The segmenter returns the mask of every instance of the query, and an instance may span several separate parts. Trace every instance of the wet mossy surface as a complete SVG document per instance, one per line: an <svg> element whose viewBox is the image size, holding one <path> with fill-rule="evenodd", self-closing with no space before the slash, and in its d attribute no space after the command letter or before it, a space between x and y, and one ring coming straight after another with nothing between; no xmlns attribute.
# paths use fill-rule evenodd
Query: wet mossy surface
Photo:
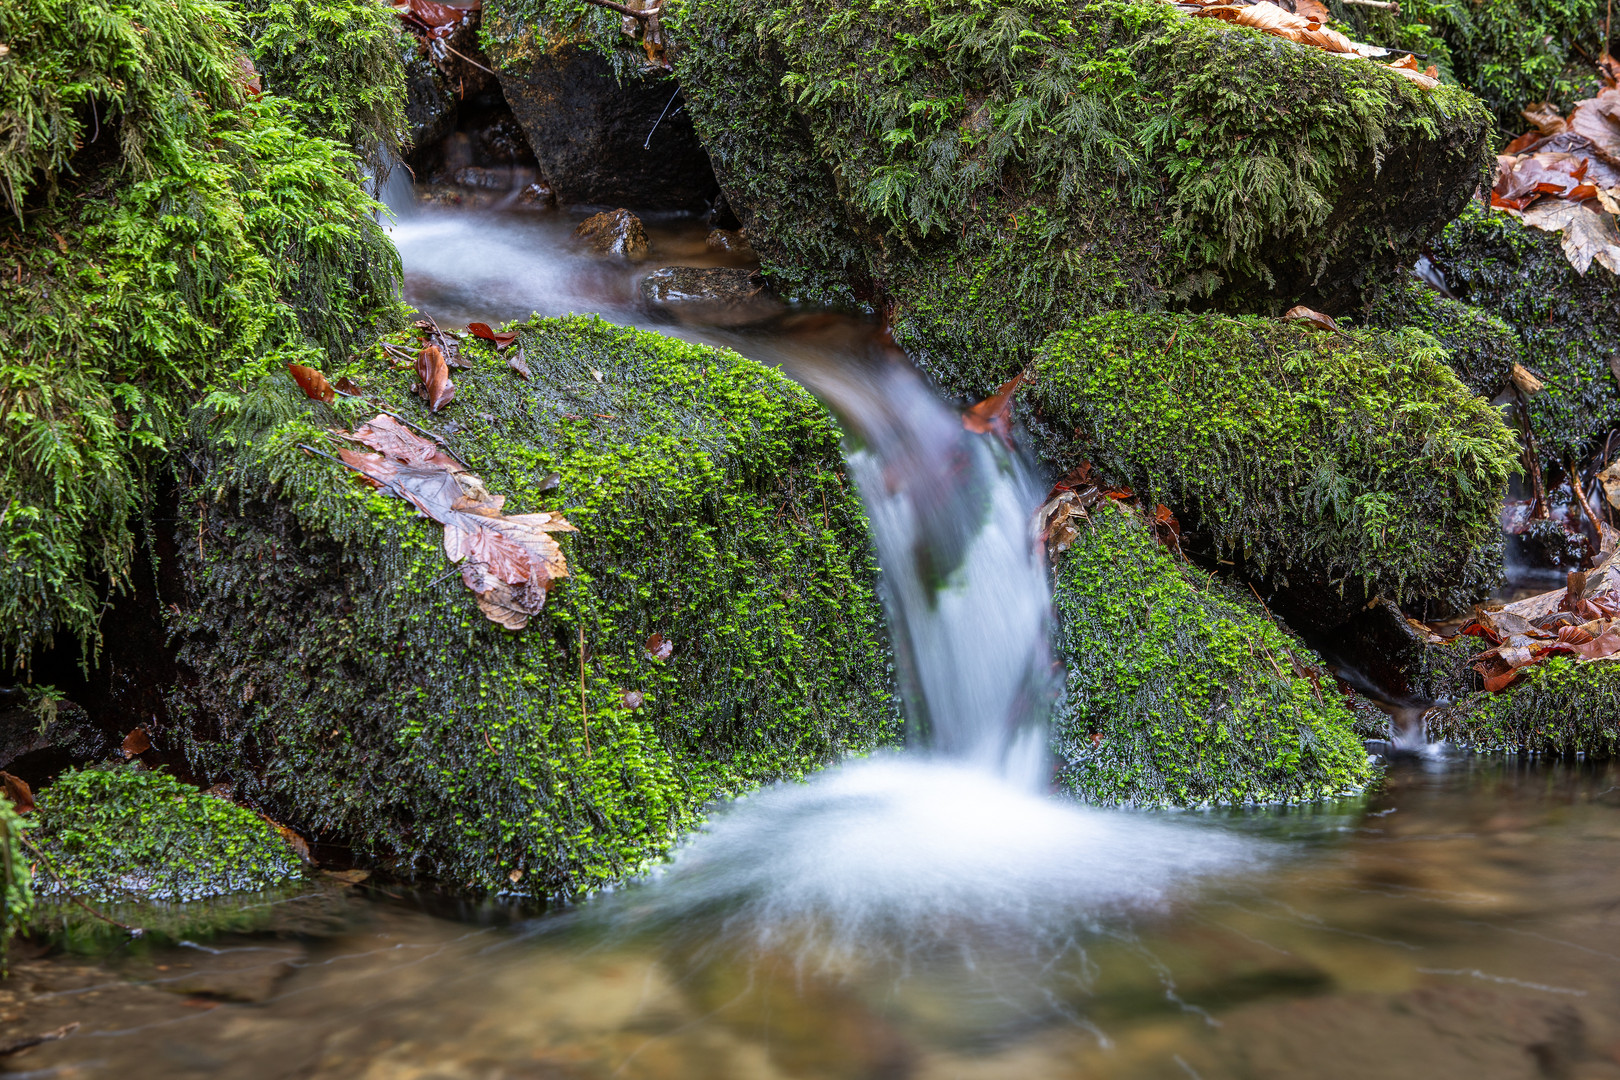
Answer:
<svg viewBox="0 0 1620 1080"><path fill-rule="evenodd" d="M37 874L34 887L44 896L67 895L96 900L190 901L239 892L256 892L296 881L302 874L301 861L273 824L254 812L205 793L166 774L124 764L66 771L39 792L37 800L38 823L31 837L50 865Z"/></svg>
<svg viewBox="0 0 1620 1080"><path fill-rule="evenodd" d="M1513 365L1522 361L1522 344L1514 328L1497 315L1446 296L1422 282L1410 279L1381 290L1366 315L1369 326L1394 332L1408 327L1420 329L1435 339L1446 351L1446 362L1470 390L1486 398L1493 398L1507 386Z"/></svg>
<svg viewBox="0 0 1620 1080"><path fill-rule="evenodd" d="M1580 456L1620 423L1620 383L1610 367L1613 357L1620 357L1620 278L1595 262L1583 276L1567 263L1558 234L1527 228L1507 213L1471 204L1431 245L1430 258L1459 299L1500 318L1514 329L1522 342L1522 362L1547 388L1529 400L1530 418L1543 460L1560 463Z"/></svg>
<svg viewBox="0 0 1620 1080"><path fill-rule="evenodd" d="M794 295L886 306L897 338L948 390L977 397L1018 369L1043 335L1073 317L1112 308L1204 305L1276 313L1299 301L1336 313L1416 251L1486 177L1490 116L1475 98L1453 88L1423 89L1382 69L1211 20L1183 18L1168 4L1108 0L1078 9L1046 0L1018 5L866 0L829 9L810 4L688 0L663 18L679 45L675 68L722 185L779 288Z"/></svg>
<svg viewBox="0 0 1620 1080"><path fill-rule="evenodd" d="M128 585L138 523L131 520L152 500L154 469L172 447L194 402L213 387L218 408L229 410L258 378L286 362L344 355L379 322L397 317L398 256L378 226L347 149L307 132L301 107L269 93L251 101L241 85L239 12L213 0L132 0L126 3L25 0L0 9L0 38L10 49L0 68L0 213L0 324L6 328L0 371L0 662L20 664L62 630L93 647L105 595Z"/></svg>
<svg viewBox="0 0 1620 1080"><path fill-rule="evenodd" d="M1193 522L1217 555L1280 587L1307 588L1358 606L1375 594L1399 601L1484 588L1500 567L1498 520L1507 475L1516 465L1516 442L1496 410L1457 381L1433 339L1415 330L1394 334L1321 332L1258 317L1115 313L1077 322L1043 342L1024 401L1046 437L1041 450L1060 473L1089 458L1111 478L1129 485L1150 505L1161 502Z"/></svg>
<svg viewBox="0 0 1620 1080"><path fill-rule="evenodd" d="M583 318L532 321L517 328L533 381L523 381L484 345L467 341L454 404L432 416L410 395L411 376L375 355L348 372L399 414L439 432L512 513L559 510L581 531L560 537L572 575L554 585L544 611L518 634L488 623L444 554L441 529L296 444L326 445L324 428L367 420L376 408L341 398L334 410L308 403L286 382L237 415L238 449L202 448L182 494L180 553L189 598L174 622L182 665L194 675L169 700L193 767L321 839L340 840L398 873L427 875L453 886L572 896L617 879L664 852L707 802L777 778L802 776L840 756L897 740L901 730L865 518L841 462L838 426L812 397L774 371L730 353ZM643 647L654 632L675 645L664 663ZM640 709L625 704L630 690L646 696Z"/></svg>
<svg viewBox="0 0 1620 1080"><path fill-rule="evenodd" d="M1620 728L1615 721L1620 715L1620 664L1608 660L1581 664L1561 656L1533 666L1519 683L1500 693L1477 692L1450 707L1430 714L1426 719L1427 736L1474 750L1569 756L1582 754L1590 758L1612 758L1620 754Z"/></svg>
<svg viewBox="0 0 1620 1080"><path fill-rule="evenodd" d="M36 909L29 855L24 849L23 836L27 825L8 798L0 797L0 977L5 974L10 942L17 932L27 926Z"/></svg>
<svg viewBox="0 0 1620 1080"><path fill-rule="evenodd" d="M1323 798L1364 786L1373 775L1350 713L1331 677L1297 674L1316 663L1309 649L1270 620L1257 603L1175 557L1158 544L1138 514L1105 501L1055 563L1059 641L1067 672L1067 696L1053 735L1063 787L1084 800L1104 805L1167 806L1233 805Z"/></svg>

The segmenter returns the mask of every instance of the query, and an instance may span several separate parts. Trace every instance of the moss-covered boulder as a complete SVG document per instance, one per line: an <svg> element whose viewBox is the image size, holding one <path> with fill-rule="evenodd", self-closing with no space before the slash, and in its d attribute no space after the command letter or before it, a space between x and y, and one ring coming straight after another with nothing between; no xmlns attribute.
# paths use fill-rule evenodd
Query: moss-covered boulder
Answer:
<svg viewBox="0 0 1620 1080"><path fill-rule="evenodd" d="M203 792L168 775L129 765L66 771L39 793L34 841L47 865L40 870L34 885L42 897L69 896L98 900L188 901L240 892L254 892L296 881L302 874L302 861L273 823L252 811Z"/></svg>
<svg viewBox="0 0 1620 1080"><path fill-rule="evenodd" d="M1459 383L1434 340L1418 331L1328 333L1260 318L1118 312L1076 322L1043 342L1024 404L1048 435L1041 448L1060 472L1087 458L1152 504L1163 501L1197 530L1188 541L1278 586L1306 590L1319 617L1335 602L1353 611L1375 594L1398 600L1457 592L1476 594L1493 580L1501 563L1498 519L1507 473L1514 467L1516 443L1496 410Z"/></svg>
<svg viewBox="0 0 1620 1080"><path fill-rule="evenodd" d="M1595 262L1583 276L1567 262L1558 234L1527 228L1506 212L1471 206L1446 227L1430 248L1431 260L1458 298L1503 320L1515 330L1522 344L1522 363L1543 381L1547 389L1530 400L1530 417L1540 453L1546 461L1561 463L1584 454L1588 444L1620 425L1620 384L1611 366L1620 355L1620 277Z"/></svg>
<svg viewBox="0 0 1620 1080"><path fill-rule="evenodd" d="M7 265L0 288L0 661L11 667L63 630L93 644L105 594L128 582L136 532L132 518L151 501L154 465L173 444L193 403L211 386L226 411L261 374L288 361L343 355L374 323L395 313L399 258L375 222L346 148L307 133L300 108L270 92L255 99L243 90L238 11L215 0L19 0L0 9L0 172L0 244Z"/></svg>
<svg viewBox="0 0 1620 1080"><path fill-rule="evenodd" d="M376 406L344 398L332 408L307 402L289 383L263 391L253 407L264 423L225 450L206 424L183 493L178 552L187 594L174 621L187 678L169 700L194 770L318 838L341 839L361 855L458 885L556 895L582 892L625 874L666 849L706 802L898 738L900 728L866 522L841 462L838 426L812 397L776 372L734 354L583 318L533 321L516 328L531 381L472 339L463 344L455 401L435 416L414 400L410 377L379 355L348 368L371 396L413 422L437 431L512 513L560 510L580 531L560 535L571 576L554 584L544 610L517 634L487 621L444 553L442 530L298 444L332 448L324 430L372 417ZM674 646L664 661L647 648L653 633Z"/></svg>
<svg viewBox="0 0 1620 1080"><path fill-rule="evenodd" d="M1599 85L1593 58L1603 53L1604 0L1403 0L1394 10L1328 0L1328 8L1366 41L1415 50L1440 69L1443 78L1454 80L1484 100L1509 138L1528 128L1520 112L1534 102L1551 102L1563 112L1575 101L1592 95Z"/></svg>
<svg viewBox="0 0 1620 1080"><path fill-rule="evenodd" d="M1137 513L1105 501L1055 563L1059 641L1067 672L1067 694L1054 734L1062 785L1085 800L1102 804L1198 806L1316 799L1363 786L1371 776L1369 763L1341 694L1305 646L1273 622L1254 600L1174 557L1157 542Z"/></svg>
<svg viewBox="0 0 1620 1080"><path fill-rule="evenodd" d="M1477 692L1450 706L1431 712L1426 718L1426 730L1431 740L1444 740L1473 750L1570 756L1581 754L1592 759L1620 756L1620 664L1611 659L1583 663L1561 656L1533 666L1518 683L1500 693Z"/></svg>
<svg viewBox="0 0 1620 1080"><path fill-rule="evenodd" d="M1044 335L1074 317L1108 309L1202 304L1276 313L1299 301L1336 314L1418 248L1462 207L1489 169L1490 116L1475 98L1450 86L1426 90L1380 67L1212 20L1189 18L1157 0L1102 0L1092 4L863 0L830 6L803 1L689 0L662 19L679 46L674 68L727 198L747 224L751 243L785 292L879 303L890 314L896 338L950 389L977 397L1016 371Z"/></svg>
<svg viewBox="0 0 1620 1080"><path fill-rule="evenodd" d="M1485 398L1493 398L1507 387L1513 365L1522 361L1523 345L1515 329L1499 316L1447 296L1422 281L1405 280L1378 291L1366 314L1368 325L1393 332L1410 327L1424 331L1445 349L1445 361L1469 389Z"/></svg>

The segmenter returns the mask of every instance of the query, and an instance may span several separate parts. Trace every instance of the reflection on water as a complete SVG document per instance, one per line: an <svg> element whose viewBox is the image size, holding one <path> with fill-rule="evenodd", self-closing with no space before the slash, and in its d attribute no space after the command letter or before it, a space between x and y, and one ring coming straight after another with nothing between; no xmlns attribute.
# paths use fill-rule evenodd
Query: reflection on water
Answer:
<svg viewBox="0 0 1620 1080"><path fill-rule="evenodd" d="M39 1076L489 1080L540 1078L1146 1077L1263 1078L1620 1078L1620 768L1472 760L1398 766L1367 806L1222 816L1113 814L1125 827L1092 834L1085 816L1042 802L1040 811L1017 809L1018 791L985 792L983 775L962 775L955 801L945 776L913 822L893 823L878 812L843 822L788 812L824 797L815 786L768 793L780 823L727 841L745 849L792 848L760 860L797 868L780 878L693 891L710 902L662 907L663 881L627 889L574 910L500 928L432 916L381 891L353 890L344 931L319 937L294 920L275 933L85 961L69 957L22 960L6 986L3 1039L82 1022L73 1036L5 1060L11 1073ZM861 918L842 928L869 947L855 954L807 950L805 938L738 934L738 919L786 927L848 904L838 882L862 897ZM1175 887L1179 860L1210 861L1220 852L1267 854L1193 889ZM856 767L831 782L845 800L868 782ZM703 868L677 863L669 878L701 879Z"/></svg>

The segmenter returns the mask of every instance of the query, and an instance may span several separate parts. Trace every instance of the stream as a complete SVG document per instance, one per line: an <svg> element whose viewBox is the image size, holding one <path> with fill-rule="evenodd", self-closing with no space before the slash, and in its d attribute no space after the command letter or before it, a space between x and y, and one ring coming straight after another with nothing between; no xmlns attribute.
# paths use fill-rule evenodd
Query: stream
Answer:
<svg viewBox="0 0 1620 1080"><path fill-rule="evenodd" d="M658 872L574 907L543 913L497 902L460 906L440 896L326 873L306 890L246 900L253 930L171 945L139 940L100 950L18 951L0 1014L12 1029L46 1031L79 1021L71 1035L0 1061L0 1076L470 1080L562 1078L1107 1078L1620 1077L1620 767L1432 753L1394 760L1382 786L1363 799L1282 809L1169 813L1104 812L1049 798L1046 728L1062 686L1051 655L1047 575L1028 523L1044 487L1024 460L990 437L973 435L873 325L853 316L793 310L751 329L669 324L639 306L636 279L661 264L739 265L704 248L706 228L688 220L648 221L652 258L628 265L572 252L569 214L423 208L403 215L393 231L406 265L407 299L446 327L580 311L737 349L798 379L839 415L876 542L909 723L908 748L834 766L799 784L773 786L719 808Z"/></svg>

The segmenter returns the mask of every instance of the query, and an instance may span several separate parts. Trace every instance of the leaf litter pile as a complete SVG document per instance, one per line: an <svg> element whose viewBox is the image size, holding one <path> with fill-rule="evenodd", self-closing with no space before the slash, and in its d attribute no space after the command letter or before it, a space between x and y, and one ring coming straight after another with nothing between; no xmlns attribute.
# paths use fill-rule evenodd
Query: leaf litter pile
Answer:
<svg viewBox="0 0 1620 1080"><path fill-rule="evenodd" d="M1572 266L1584 276L1594 261L1620 275L1620 131L1620 64L1606 55L1600 68L1605 86L1595 97L1576 102L1567 118L1548 104L1533 105L1522 113L1534 129L1511 141L1497 158L1498 168L1490 205L1514 215L1529 227L1561 234L1561 247Z"/></svg>
<svg viewBox="0 0 1620 1080"><path fill-rule="evenodd" d="M1473 668L1483 677L1485 690L1495 693L1506 689L1522 678L1528 669L1555 656L1572 656L1578 663L1620 660L1620 561L1612 557L1591 573L1569 572L1566 588L1526 598L1492 611L1476 609L1476 617L1459 631L1491 642L1491 647L1474 657Z"/></svg>

